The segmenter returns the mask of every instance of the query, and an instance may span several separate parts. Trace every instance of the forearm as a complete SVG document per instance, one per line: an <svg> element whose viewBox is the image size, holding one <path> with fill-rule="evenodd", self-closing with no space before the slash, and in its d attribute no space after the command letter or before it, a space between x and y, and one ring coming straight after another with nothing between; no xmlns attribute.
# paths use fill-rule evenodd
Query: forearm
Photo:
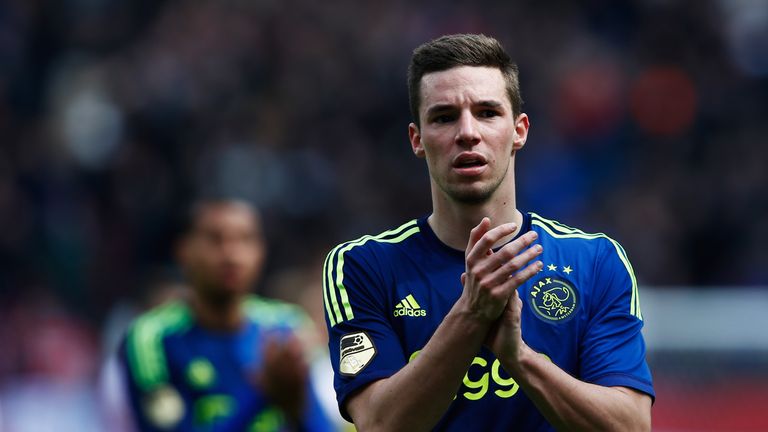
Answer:
<svg viewBox="0 0 768 432"><path fill-rule="evenodd" d="M512 376L549 422L558 430L579 431L649 431L651 427L650 420L650 397L622 388L608 387L587 383L574 378L542 355L525 346L519 360L513 363L506 359L501 359L503 366Z"/></svg>
<svg viewBox="0 0 768 432"><path fill-rule="evenodd" d="M391 377L374 382L349 399L347 407L358 429L363 431L420 430L431 430L445 413L453 400L472 361L489 335L490 329L498 319L518 287L541 269L543 264L539 261L526 265L541 253L541 247L529 247L536 237L536 232L528 232L495 252L491 249L506 236L513 234L517 227L514 223L503 224L491 229L490 218L484 218L470 233L465 256L466 270L461 276L462 294L418 356Z"/></svg>
<svg viewBox="0 0 768 432"><path fill-rule="evenodd" d="M480 323L468 313L462 311L458 302L441 324L417 357L389 378L375 382L350 401L349 410L359 431L426 430L432 429L446 411L454 398L471 361L479 350L490 325Z"/></svg>

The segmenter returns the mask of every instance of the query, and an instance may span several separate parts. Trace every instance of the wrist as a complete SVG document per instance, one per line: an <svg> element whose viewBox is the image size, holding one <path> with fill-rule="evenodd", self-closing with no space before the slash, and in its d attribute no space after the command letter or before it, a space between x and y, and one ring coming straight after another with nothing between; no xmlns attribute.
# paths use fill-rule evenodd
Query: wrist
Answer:
<svg viewBox="0 0 768 432"><path fill-rule="evenodd" d="M454 305L447 316L450 316L464 326L469 332L477 331L485 335L491 327L495 320L488 317L479 311L474 310L469 306L469 302L463 294Z"/></svg>
<svg viewBox="0 0 768 432"><path fill-rule="evenodd" d="M503 356L500 360L505 370L516 380L526 375L536 361L539 360L540 354L535 351L522 341L521 342L517 349L513 352Z"/></svg>

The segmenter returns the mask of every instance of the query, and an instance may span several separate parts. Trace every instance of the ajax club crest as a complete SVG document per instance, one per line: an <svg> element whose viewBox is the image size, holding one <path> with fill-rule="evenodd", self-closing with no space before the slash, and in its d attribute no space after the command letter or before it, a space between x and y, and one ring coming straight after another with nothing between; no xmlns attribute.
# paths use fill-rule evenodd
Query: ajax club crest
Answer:
<svg viewBox="0 0 768 432"><path fill-rule="evenodd" d="M554 322L563 322L572 318L579 304L578 294L571 284L559 278L547 277L539 280L533 283L530 289L528 297L531 306L537 316L545 321Z"/></svg>

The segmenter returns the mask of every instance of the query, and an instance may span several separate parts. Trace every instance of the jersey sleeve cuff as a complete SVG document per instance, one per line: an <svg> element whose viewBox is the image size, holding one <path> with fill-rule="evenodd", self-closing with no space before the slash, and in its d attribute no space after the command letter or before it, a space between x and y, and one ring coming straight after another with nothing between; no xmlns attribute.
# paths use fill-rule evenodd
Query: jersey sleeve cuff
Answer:
<svg viewBox="0 0 768 432"><path fill-rule="evenodd" d="M354 379L339 389L337 399L338 401L339 411L342 417L349 422L354 422L346 409L346 403L348 398L363 387L375 381L389 377L397 372L397 370L379 370L363 375L359 376Z"/></svg>
<svg viewBox="0 0 768 432"><path fill-rule="evenodd" d="M588 382L607 387L614 387L619 386L631 388L647 394L652 398L652 402L655 402L655 392L651 383L644 380L641 380L633 376L621 374L610 374L604 375L586 381Z"/></svg>

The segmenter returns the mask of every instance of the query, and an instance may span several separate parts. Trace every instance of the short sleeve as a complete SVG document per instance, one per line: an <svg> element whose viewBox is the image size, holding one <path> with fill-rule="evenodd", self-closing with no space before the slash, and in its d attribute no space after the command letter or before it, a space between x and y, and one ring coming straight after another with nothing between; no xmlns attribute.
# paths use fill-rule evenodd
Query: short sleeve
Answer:
<svg viewBox="0 0 768 432"><path fill-rule="evenodd" d="M398 337L394 331L385 311L387 302L381 266L373 253L365 248L352 243L340 245L329 253L324 266L323 279L325 315L329 336L329 349L331 362L334 372L334 385L341 414L346 419L352 421L345 409L346 400L353 392L374 381L391 376L403 367L407 362Z"/></svg>
<svg viewBox="0 0 768 432"><path fill-rule="evenodd" d="M646 346L641 332L643 325L636 280L631 265L623 248L615 240L605 239L598 250L597 257L595 281L593 288L593 303L589 305L589 320L586 331L580 347L580 374L583 381L605 386L625 386L644 392L655 398L650 371L646 361Z"/></svg>
<svg viewBox="0 0 768 432"><path fill-rule="evenodd" d="M149 386L145 385L140 377L139 369L145 367L147 363L139 363L132 361L129 346L131 334L122 341L118 352L124 380L124 384L127 391L136 428L142 432L192 430L192 417L189 413L191 405L188 395L166 381L159 381Z"/></svg>

